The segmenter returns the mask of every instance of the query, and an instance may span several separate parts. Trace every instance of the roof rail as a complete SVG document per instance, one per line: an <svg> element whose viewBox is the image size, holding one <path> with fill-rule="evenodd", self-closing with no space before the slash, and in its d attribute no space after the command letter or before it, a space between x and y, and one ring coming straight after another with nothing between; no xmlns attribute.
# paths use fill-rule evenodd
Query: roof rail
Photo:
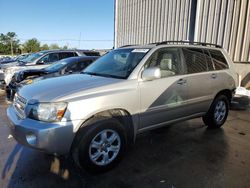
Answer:
<svg viewBox="0 0 250 188"><path fill-rule="evenodd" d="M132 46L137 46L139 45L132 44L130 45L125 45L118 47L120 48Z"/></svg>
<svg viewBox="0 0 250 188"><path fill-rule="evenodd" d="M156 43L157 47L158 45L171 44L190 44L195 45L208 46L212 46L218 48L222 48L222 46L217 44L210 43L200 42L184 41L164 41Z"/></svg>

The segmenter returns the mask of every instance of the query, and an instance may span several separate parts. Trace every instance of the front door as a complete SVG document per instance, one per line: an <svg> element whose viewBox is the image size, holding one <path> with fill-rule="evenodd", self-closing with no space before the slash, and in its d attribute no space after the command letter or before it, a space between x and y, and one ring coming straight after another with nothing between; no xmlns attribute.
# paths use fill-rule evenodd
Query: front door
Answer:
<svg viewBox="0 0 250 188"><path fill-rule="evenodd" d="M161 78L150 81L143 81L139 82L141 104L140 121L140 129L145 129L154 126L160 125L168 121L179 118L186 115L187 112L185 110L182 106L187 99L187 88L182 60L180 53L180 48L165 48L157 50L149 59L144 68L155 67L159 67L161 71Z"/></svg>

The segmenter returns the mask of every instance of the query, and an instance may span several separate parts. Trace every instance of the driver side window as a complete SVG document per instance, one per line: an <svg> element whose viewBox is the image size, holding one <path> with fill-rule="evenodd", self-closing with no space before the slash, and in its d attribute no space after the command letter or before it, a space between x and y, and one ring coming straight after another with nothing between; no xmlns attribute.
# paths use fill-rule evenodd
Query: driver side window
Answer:
<svg viewBox="0 0 250 188"><path fill-rule="evenodd" d="M150 58L148 62L145 67L146 68L152 67L156 67L160 68L162 78L171 76L178 75L182 74L183 71L182 70L181 62L180 51L178 48L164 48L155 52Z"/></svg>
<svg viewBox="0 0 250 188"><path fill-rule="evenodd" d="M38 64L46 64L54 62L59 60L59 54L57 53L50 53L52 54L48 54L43 57L39 60Z"/></svg>

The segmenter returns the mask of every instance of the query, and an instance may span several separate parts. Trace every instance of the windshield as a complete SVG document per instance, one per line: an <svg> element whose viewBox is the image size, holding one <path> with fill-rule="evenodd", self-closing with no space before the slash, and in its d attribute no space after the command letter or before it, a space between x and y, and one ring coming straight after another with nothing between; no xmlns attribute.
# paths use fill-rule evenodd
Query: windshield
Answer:
<svg viewBox="0 0 250 188"><path fill-rule="evenodd" d="M34 53L29 55L25 58L21 60L21 61L26 63L31 62L37 59L43 55L45 54L43 53L41 53L37 52L39 53Z"/></svg>
<svg viewBox="0 0 250 188"><path fill-rule="evenodd" d="M47 72L54 72L58 71L62 68L68 63L64 61L58 61L60 62L56 62L49 66L43 69Z"/></svg>
<svg viewBox="0 0 250 188"><path fill-rule="evenodd" d="M123 79L127 78L134 69L146 54L149 50L150 49L138 49L132 48L134 49L128 48L130 49L120 49L114 50L110 52L102 57L98 59L92 64L85 69L83 73L88 74L107 77L121 78Z"/></svg>

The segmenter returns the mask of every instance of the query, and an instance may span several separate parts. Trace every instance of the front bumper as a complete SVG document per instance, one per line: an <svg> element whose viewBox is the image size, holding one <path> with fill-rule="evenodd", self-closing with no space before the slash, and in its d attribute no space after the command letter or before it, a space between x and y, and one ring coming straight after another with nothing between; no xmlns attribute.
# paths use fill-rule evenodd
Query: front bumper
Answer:
<svg viewBox="0 0 250 188"><path fill-rule="evenodd" d="M7 115L10 121L9 127L11 134L20 144L33 148L43 151L47 153L63 155L63 154L67 154L70 150L75 134L73 130L73 121L50 123L33 120L28 118L24 119L20 119L16 114L14 109L11 105L7 110Z"/></svg>
<svg viewBox="0 0 250 188"><path fill-rule="evenodd" d="M17 86L11 83L7 86L6 87L5 91L6 89L6 96L9 101L13 101L15 93L17 92L18 88Z"/></svg>

